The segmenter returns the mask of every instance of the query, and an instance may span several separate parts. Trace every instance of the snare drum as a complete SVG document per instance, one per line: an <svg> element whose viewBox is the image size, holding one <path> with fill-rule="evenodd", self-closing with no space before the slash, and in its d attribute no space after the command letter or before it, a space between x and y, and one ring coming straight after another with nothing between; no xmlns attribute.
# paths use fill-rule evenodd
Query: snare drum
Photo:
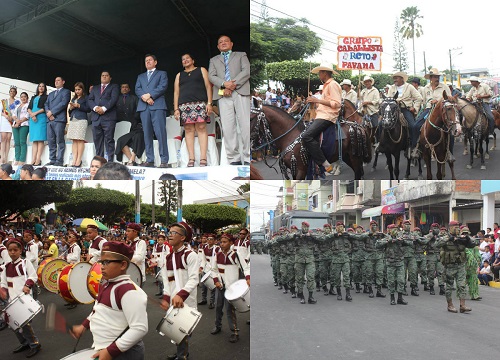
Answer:
<svg viewBox="0 0 500 360"><path fill-rule="evenodd" d="M210 272L207 272L201 279L201 281L208 289L213 290L216 288L215 284Z"/></svg>
<svg viewBox="0 0 500 360"><path fill-rule="evenodd" d="M73 303L77 302L83 304L90 304L94 302L94 299L87 289L87 284L86 279L91 267L90 263L86 262L77 262L79 263L67 265L61 272L59 276L58 282L60 295L69 303Z"/></svg>
<svg viewBox="0 0 500 360"><path fill-rule="evenodd" d="M97 298L100 282L101 284L102 275L101 264L95 262L90 268L87 275L87 289L90 295L95 299ZM136 264L130 263L127 269L126 274L130 275L131 280L136 283L140 287L142 287L142 274L140 270Z"/></svg>
<svg viewBox="0 0 500 360"><path fill-rule="evenodd" d="M203 315L195 309L185 305L183 308L174 308L172 305L168 310L164 318L163 317L156 329L161 336L166 336L172 340L177 345L181 343L187 336L191 335Z"/></svg>
<svg viewBox="0 0 500 360"><path fill-rule="evenodd" d="M20 328L21 328L33 319L42 309L42 305L38 301L33 299L30 295L22 294L12 299L4 310L8 317L8 325L11 329L15 331Z"/></svg>
<svg viewBox="0 0 500 360"><path fill-rule="evenodd" d="M126 274L130 275L131 280L135 283L140 287L142 288L143 283L142 278L142 273L139 267L134 263L130 262L130 263L127 269Z"/></svg>
<svg viewBox="0 0 500 360"><path fill-rule="evenodd" d="M250 309L250 289L247 284L246 280L238 280L232 284L226 289L225 293L225 297L234 307L236 311L241 312L248 312Z"/></svg>
<svg viewBox="0 0 500 360"><path fill-rule="evenodd" d="M97 351L93 349L90 348L88 349L81 350L79 351L71 354L59 360L90 360L92 355L96 353Z"/></svg>
<svg viewBox="0 0 500 360"><path fill-rule="evenodd" d="M59 273L64 267L68 265L67 261L60 259L53 259L46 264L43 268L41 275L43 284L46 289L50 292L58 294L59 290L58 281Z"/></svg>

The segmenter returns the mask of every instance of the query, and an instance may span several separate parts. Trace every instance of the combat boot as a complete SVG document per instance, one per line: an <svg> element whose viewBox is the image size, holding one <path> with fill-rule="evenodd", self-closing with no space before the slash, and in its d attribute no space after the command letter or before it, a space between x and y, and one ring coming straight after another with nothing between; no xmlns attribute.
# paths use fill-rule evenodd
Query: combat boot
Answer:
<svg viewBox="0 0 500 360"><path fill-rule="evenodd" d="M348 288L346 288L346 301L352 301L352 298L350 294L350 289Z"/></svg>
<svg viewBox="0 0 500 360"><path fill-rule="evenodd" d="M430 287L430 295L435 295L434 287L432 284Z"/></svg>
<svg viewBox="0 0 500 360"><path fill-rule="evenodd" d="M407 305L408 303L405 299L404 301L403 295L402 293L398 293L397 305L398 304Z"/></svg>
<svg viewBox="0 0 500 360"><path fill-rule="evenodd" d="M354 284L356 285L356 293L360 293L361 289L360 284L358 283Z"/></svg>
<svg viewBox="0 0 500 360"><path fill-rule="evenodd" d="M299 292L298 295L299 300L300 298L300 303L303 304L305 304L305 301L304 296L302 292Z"/></svg>
<svg viewBox="0 0 500 360"><path fill-rule="evenodd" d="M287 294L288 292L288 285L286 284L282 285L284 286L285 291L283 291L283 294Z"/></svg>
<svg viewBox="0 0 500 360"><path fill-rule="evenodd" d="M407 286L405 286L404 289L403 293L401 293L405 296L408 296L407 290Z"/></svg>
<svg viewBox="0 0 500 360"><path fill-rule="evenodd" d="M373 298L374 296L373 290L371 285L368 285L369 298Z"/></svg>
<svg viewBox="0 0 500 360"><path fill-rule="evenodd" d="M336 293L333 285L331 285L330 288L329 294L332 295L336 295Z"/></svg>
<svg viewBox="0 0 500 360"><path fill-rule="evenodd" d="M319 280L317 283L316 281L316 290L317 292L321 291L320 284Z"/></svg>
<svg viewBox="0 0 500 360"><path fill-rule="evenodd" d="M472 310L471 308L466 306L465 303L465 299L460 299L460 313L470 312Z"/></svg>
<svg viewBox="0 0 500 360"><path fill-rule="evenodd" d="M279 285L277 289L280 290L284 289L283 288L282 284L280 282Z"/></svg>
<svg viewBox="0 0 500 360"><path fill-rule="evenodd" d="M316 304L317 301L313 298L313 292L309 292L309 296L308 301L309 304Z"/></svg>
<svg viewBox="0 0 500 360"><path fill-rule="evenodd" d="M458 312L456 308L455 308L453 304L452 299L448 299L450 300L447 300L448 305L447 309L449 312L456 313Z"/></svg>
<svg viewBox="0 0 500 360"><path fill-rule="evenodd" d="M387 296L381 292L381 286L378 286L377 289L376 297L384 298Z"/></svg>
<svg viewBox="0 0 500 360"><path fill-rule="evenodd" d="M416 287L412 287L411 290L411 295L414 296L419 296L418 291L417 293L417 289Z"/></svg>
<svg viewBox="0 0 500 360"><path fill-rule="evenodd" d="M294 298L298 297L297 296L296 292L295 291L295 287L291 287L290 290L290 291L292 295L291 297Z"/></svg>
<svg viewBox="0 0 500 360"><path fill-rule="evenodd" d="M326 284L325 286L324 284L323 289L324 295L327 296L329 295L329 292Z"/></svg>
<svg viewBox="0 0 500 360"><path fill-rule="evenodd" d="M425 283L424 286L424 291L429 291L430 289L427 285L427 283Z"/></svg>
<svg viewBox="0 0 500 360"><path fill-rule="evenodd" d="M445 295L445 289L444 285L439 285L440 289L439 295Z"/></svg>
<svg viewBox="0 0 500 360"><path fill-rule="evenodd" d="M364 294L369 293L368 288L366 284L364 284L363 287L363 292Z"/></svg>
<svg viewBox="0 0 500 360"><path fill-rule="evenodd" d="M278 284L275 280L274 282L274 286L278 286Z"/></svg>
<svg viewBox="0 0 500 360"><path fill-rule="evenodd" d="M396 305L395 295L394 294L390 294L391 301L390 304L392 305Z"/></svg>
<svg viewBox="0 0 500 360"><path fill-rule="evenodd" d="M342 298L341 287L337 287L337 300L342 300Z"/></svg>

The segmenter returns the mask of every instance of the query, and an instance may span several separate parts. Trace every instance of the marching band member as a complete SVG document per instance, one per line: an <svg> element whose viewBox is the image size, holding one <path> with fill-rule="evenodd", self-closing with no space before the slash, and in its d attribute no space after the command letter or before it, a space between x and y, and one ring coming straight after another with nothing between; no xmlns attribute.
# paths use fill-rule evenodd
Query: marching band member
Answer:
<svg viewBox="0 0 500 360"><path fill-rule="evenodd" d="M229 327L232 332L229 339L232 344L239 340L236 312L233 306L225 299L224 294L226 289L239 279L239 271L241 266L248 285L250 286L250 267L243 259L239 259L237 252L230 249L234 242L234 237L230 234L221 234L221 251L216 256L216 260L213 271L217 274L214 280L217 290L217 301L215 327L210 333L215 335L221 331L222 323L223 307L226 306L226 312Z"/></svg>
<svg viewBox="0 0 500 360"><path fill-rule="evenodd" d="M11 261L7 248L3 245L2 240L4 236L3 234L1 233L6 234L1 231L0 232L0 275L3 270L3 265ZM5 329L7 326L3 316L0 316L0 331ZM0 298L0 305L6 305L6 302Z"/></svg>
<svg viewBox="0 0 500 360"><path fill-rule="evenodd" d="M7 243L7 247L11 261L3 266L5 270L0 273L0 296L2 300L13 299L22 294L30 294L32 288L37 280L37 274L30 260L22 260L21 256L23 245L19 240L12 238ZM12 353L18 353L30 349L26 356L29 358L37 354L40 350L41 346L33 330L30 322L29 322L15 333L21 345L14 349Z"/></svg>
<svg viewBox="0 0 500 360"><path fill-rule="evenodd" d="M139 286L134 283L126 273L133 255L132 249L123 242L104 242L99 262L102 266L102 277L106 280L99 288L99 292L91 314L84 320L82 324L73 326L70 332L74 338L78 338L89 328L94 338L92 347L96 352L92 357L101 360L110 360L114 358L140 360L144 360L144 344L142 340L148 331L148 322L146 309L147 303L147 295Z"/></svg>
<svg viewBox="0 0 500 360"><path fill-rule="evenodd" d="M249 247L250 247L249 233L248 229L244 228L242 228L239 232L239 236L234 242L233 249L237 252L239 256L242 261L245 260L248 264L250 261L250 251Z"/></svg>
<svg viewBox="0 0 500 360"><path fill-rule="evenodd" d="M171 252L169 244L165 242L166 238L164 234L160 233L157 238L157 243L153 246L152 257L151 261L155 266L154 268L155 276L158 286L158 293L154 296L163 296L163 283L161 275L161 269L164 264L164 259L167 254Z"/></svg>
<svg viewBox="0 0 500 360"><path fill-rule="evenodd" d="M126 239L130 244L131 249L133 250L134 254L131 261L137 265L141 271L143 284L146 280L146 260L147 246L146 241L139 238L139 234L141 230L141 225L136 223L128 223L126 231Z"/></svg>
<svg viewBox="0 0 500 360"><path fill-rule="evenodd" d="M199 266L199 271L204 273L211 271L214 266L214 263L216 258L216 254L220 252L221 250L219 246L215 244L215 234L207 234L207 245L203 248L204 256L202 257L202 261ZM202 291L202 300L197 304L202 305L207 304L207 295L208 289L205 287ZM215 289L211 291L209 309L213 309L215 306Z"/></svg>
<svg viewBox="0 0 500 360"><path fill-rule="evenodd" d="M177 308L183 308L184 304L196 310L197 288L199 282L198 271L198 258L196 253L190 250L184 245L184 241L190 242L192 237L192 231L188 224L184 222L180 222L170 226L168 237L169 242L172 247L172 253L167 255L165 265L162 269L162 274L164 285L164 294L161 306L164 310L168 310L170 306ZM176 354L167 357L168 360L187 360L189 353L188 343L189 341L189 336L177 346Z"/></svg>
<svg viewBox="0 0 500 360"><path fill-rule="evenodd" d="M79 262L80 262L81 250L81 249L77 242L77 235L75 232L71 231L68 234L68 238L70 246L69 246L66 257L66 261L67 261L71 264L75 264Z"/></svg>
<svg viewBox="0 0 500 360"><path fill-rule="evenodd" d="M87 260L92 264L100 260L101 251L104 245L107 241L106 239L98 235L98 229L96 225L87 225L87 238L91 243L91 244L88 250Z"/></svg>
<svg viewBox="0 0 500 360"><path fill-rule="evenodd" d="M33 237L33 233L29 230L25 230L23 236L23 237L25 244L26 255L25 258L32 263L34 269L36 270L38 267L38 251L39 249L37 244L35 244Z"/></svg>

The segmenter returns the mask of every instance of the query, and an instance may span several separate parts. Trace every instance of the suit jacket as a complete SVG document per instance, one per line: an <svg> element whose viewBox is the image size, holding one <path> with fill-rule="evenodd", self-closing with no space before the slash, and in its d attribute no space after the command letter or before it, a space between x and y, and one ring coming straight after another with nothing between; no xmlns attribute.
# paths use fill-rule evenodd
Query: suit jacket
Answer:
<svg viewBox="0 0 500 360"><path fill-rule="evenodd" d="M235 91L241 95L248 96L250 95L250 64L247 56L245 52L236 52L232 51L229 60L229 67L231 80L235 80L237 85ZM217 100L223 97L218 94L218 91L225 80L225 67L223 55L220 54L211 58L209 66L209 79L213 86L213 99Z"/></svg>
<svg viewBox="0 0 500 360"><path fill-rule="evenodd" d="M132 122L136 119L140 119L138 112L137 114L138 97L132 94L128 94L126 98L125 102L123 102L123 96L124 95L120 94L118 99L116 109L117 107L117 121L127 121Z"/></svg>
<svg viewBox="0 0 500 360"><path fill-rule="evenodd" d="M140 74L137 79L135 89L135 93L139 99L137 110L139 112L145 111L148 106L150 110L166 110L167 108L165 96L168 84L167 72L156 69L151 76L150 80L147 79L147 72ZM140 98L148 92L154 100L154 104L150 106Z"/></svg>
<svg viewBox="0 0 500 360"><path fill-rule="evenodd" d="M54 91L49 94L46 101L44 105L45 112L50 110L54 116L56 122L62 122L67 123L67 109L71 96L71 92L67 89L61 88L58 92Z"/></svg>
<svg viewBox="0 0 500 360"><path fill-rule="evenodd" d="M88 104L91 110L91 121L96 122L101 120L106 121L117 121L116 110L116 105L120 92L119 86L116 84L111 84L110 82L102 94L101 93L101 84L98 84L93 87L88 97ZM107 108L106 112L102 115L100 115L93 110L95 106L103 106Z"/></svg>

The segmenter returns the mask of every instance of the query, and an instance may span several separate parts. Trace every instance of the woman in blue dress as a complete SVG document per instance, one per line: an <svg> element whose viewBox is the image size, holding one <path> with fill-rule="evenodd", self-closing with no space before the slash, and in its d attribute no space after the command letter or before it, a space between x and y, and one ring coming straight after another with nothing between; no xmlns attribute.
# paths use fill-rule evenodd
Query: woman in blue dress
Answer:
<svg viewBox="0 0 500 360"><path fill-rule="evenodd" d="M44 106L47 99L47 89L45 83L40 83L37 87L36 94L31 99L28 108L28 112L30 117L29 126L29 135L32 142L32 165L37 166L41 166L41 158L45 145L44 143L47 139L47 117L45 113Z"/></svg>

